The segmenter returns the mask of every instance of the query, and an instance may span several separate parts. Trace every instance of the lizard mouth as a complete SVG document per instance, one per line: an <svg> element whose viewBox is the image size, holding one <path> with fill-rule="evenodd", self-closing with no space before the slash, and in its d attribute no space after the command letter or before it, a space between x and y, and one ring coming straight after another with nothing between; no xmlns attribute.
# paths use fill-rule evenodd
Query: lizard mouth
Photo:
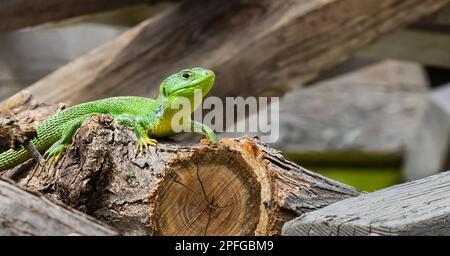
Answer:
<svg viewBox="0 0 450 256"><path fill-rule="evenodd" d="M175 93L184 92L182 91L199 89L203 91L204 87L206 87L205 85L213 84L214 80L214 75L210 76L205 79L204 78L195 80L193 81L191 86L183 87L176 89L170 92L169 94L172 95Z"/></svg>

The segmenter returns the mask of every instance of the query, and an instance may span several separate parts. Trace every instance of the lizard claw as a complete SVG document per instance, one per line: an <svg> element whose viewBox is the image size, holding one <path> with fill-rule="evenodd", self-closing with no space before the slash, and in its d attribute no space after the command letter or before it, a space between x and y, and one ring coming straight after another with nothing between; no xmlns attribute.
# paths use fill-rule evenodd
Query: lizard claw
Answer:
<svg viewBox="0 0 450 256"><path fill-rule="evenodd" d="M45 153L43 157L47 160L47 161L51 159L52 161L56 163L61 157L63 154L67 146L67 145L64 144L59 142L57 142L51 146Z"/></svg>
<svg viewBox="0 0 450 256"><path fill-rule="evenodd" d="M143 151L148 149L149 146L156 146L157 144L157 140L153 139L147 137L147 138L140 139L137 146L138 152L143 152Z"/></svg>

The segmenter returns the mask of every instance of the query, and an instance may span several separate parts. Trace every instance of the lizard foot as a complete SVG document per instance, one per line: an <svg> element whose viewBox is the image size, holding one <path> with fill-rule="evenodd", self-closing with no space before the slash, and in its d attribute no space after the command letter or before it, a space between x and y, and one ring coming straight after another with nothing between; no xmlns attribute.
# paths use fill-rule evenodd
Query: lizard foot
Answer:
<svg viewBox="0 0 450 256"><path fill-rule="evenodd" d="M210 143L215 144L219 143L219 140L216 134L214 133L209 133L211 134L207 134L205 139L202 140L207 140L209 144Z"/></svg>
<svg viewBox="0 0 450 256"><path fill-rule="evenodd" d="M44 157L47 161L51 159L52 163L56 163L59 160L66 149L67 147L67 145L59 142L56 142L45 152Z"/></svg>
<svg viewBox="0 0 450 256"><path fill-rule="evenodd" d="M157 140L153 139L146 137L148 138L143 138L139 140L138 145L137 143L138 152L143 152L143 151L148 149L149 146L156 146L157 144Z"/></svg>

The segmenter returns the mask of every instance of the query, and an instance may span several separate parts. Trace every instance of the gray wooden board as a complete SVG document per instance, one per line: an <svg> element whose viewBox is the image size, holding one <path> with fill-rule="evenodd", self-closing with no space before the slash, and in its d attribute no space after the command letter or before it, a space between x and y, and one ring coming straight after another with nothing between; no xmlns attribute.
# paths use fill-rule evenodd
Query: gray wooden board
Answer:
<svg viewBox="0 0 450 256"><path fill-rule="evenodd" d="M403 154L405 146L410 143L420 122L421 116L426 103L428 84L426 76L421 65L415 63L392 60L388 60L373 64L341 76L318 83L313 86L293 91L279 101L279 116L270 120L273 134L275 127L279 127L279 134L272 146L284 152L294 160L302 163L302 159L296 159L296 154L309 153L333 153L330 158L322 155L321 159L334 159L337 153L343 152L341 160L353 161L356 153L367 153L364 155L386 155L390 157L400 158ZM257 124L265 112L261 111L257 113L252 113L247 120L241 120L235 127L242 127L246 124ZM243 136L241 132L222 134L225 136L234 137ZM251 135L258 135L263 139L264 132L259 131Z"/></svg>
<svg viewBox="0 0 450 256"><path fill-rule="evenodd" d="M283 228L283 235L293 236L308 235L330 235L334 236L363 235L450 235L450 172L443 173L412 182L402 184L378 191L343 200L316 211L305 214L285 224Z"/></svg>
<svg viewBox="0 0 450 256"><path fill-rule="evenodd" d="M75 210L66 208L60 205L54 203L42 196L35 195L0 179L0 235L94 235L117 235L118 233L112 229L94 220L93 218Z"/></svg>

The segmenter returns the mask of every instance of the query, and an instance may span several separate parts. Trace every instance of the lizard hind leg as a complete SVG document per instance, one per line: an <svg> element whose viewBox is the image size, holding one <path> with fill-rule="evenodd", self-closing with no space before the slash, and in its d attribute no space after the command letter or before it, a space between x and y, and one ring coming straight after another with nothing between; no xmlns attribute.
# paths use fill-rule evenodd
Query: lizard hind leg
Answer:
<svg viewBox="0 0 450 256"><path fill-rule="evenodd" d="M74 135L78 128L82 125L84 121L88 119L91 115L85 115L87 116L82 116L75 119L66 124L62 132L62 134L61 138L57 141L49 148L47 150L44 155L45 160L51 160L52 163L56 163L61 157L70 143L71 143L73 135Z"/></svg>

